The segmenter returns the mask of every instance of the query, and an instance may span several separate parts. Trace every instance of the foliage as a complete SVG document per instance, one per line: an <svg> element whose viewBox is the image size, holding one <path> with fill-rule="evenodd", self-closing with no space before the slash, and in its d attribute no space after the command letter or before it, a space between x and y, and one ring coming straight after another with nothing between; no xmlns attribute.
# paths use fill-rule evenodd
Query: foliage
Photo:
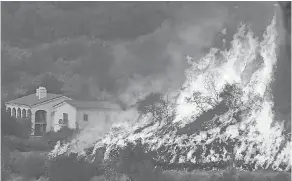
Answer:
<svg viewBox="0 0 292 181"><path fill-rule="evenodd" d="M189 135L195 133L198 131L209 129L212 124L216 124L212 126L218 126L216 123L218 119L217 115L221 115L225 113L229 110L234 111L233 118L240 122L240 117L244 111L246 111L252 108L260 108L260 105L257 103L263 100L257 95L248 95L250 100L246 103L243 103L241 99L243 94L243 92L237 84L230 84L226 83L222 91L216 91L215 88L212 89L215 96L212 97L217 97L216 99L208 97L203 95L199 92L194 92L192 96L185 98L187 102L195 104L202 112L195 120L188 124L184 127L178 130L178 135L185 134ZM214 83L208 83L212 85ZM210 79L207 80L212 82Z"/></svg>
<svg viewBox="0 0 292 181"><path fill-rule="evenodd" d="M4 143L3 145L3 141L1 141L1 180L6 181L8 178L10 174L9 164L10 158L10 151L9 147L7 147Z"/></svg>
<svg viewBox="0 0 292 181"><path fill-rule="evenodd" d="M235 84L229 85L231 84L225 84L225 85L222 92L219 95L223 100L229 108L237 108L241 106L242 106L242 102L241 104L240 99L243 93L241 89Z"/></svg>
<svg viewBox="0 0 292 181"><path fill-rule="evenodd" d="M158 121L160 121L165 118L168 120L166 121L171 121L174 117L175 113L173 107L174 106L168 99L164 98L162 93L155 93L153 92L149 94L143 99L141 99L137 101L137 110L142 114L146 114L151 113L154 118Z"/></svg>
<svg viewBox="0 0 292 181"><path fill-rule="evenodd" d="M74 129L71 129L67 127L62 127L61 129L56 132L52 131L47 133L46 134L43 139L49 144L52 149L56 144L59 141L63 142L64 141L68 141L72 139L74 135L78 133L78 130Z"/></svg>
<svg viewBox="0 0 292 181"><path fill-rule="evenodd" d="M11 135L21 138L27 138L30 136L31 132L31 123L29 119L18 119L18 120L15 118L10 116L8 112L6 112L5 107L3 108L2 106L1 111L1 132L2 136L6 136Z"/></svg>
<svg viewBox="0 0 292 181"><path fill-rule="evenodd" d="M45 160L44 156L39 153L30 153L26 158L21 161L19 166L20 174L26 178L30 179L33 178L39 178L39 177L44 175L46 171L45 164Z"/></svg>
<svg viewBox="0 0 292 181"><path fill-rule="evenodd" d="M44 140L41 138L31 138L25 141L25 142L28 146L29 151L49 151L50 149L49 144Z"/></svg>
<svg viewBox="0 0 292 181"><path fill-rule="evenodd" d="M11 171L11 172L19 174L20 172L20 164L25 158L25 154L21 154L24 153L29 153L27 152L21 152L15 151L11 151L10 156L9 163L8 161L7 166Z"/></svg>
<svg viewBox="0 0 292 181"><path fill-rule="evenodd" d="M43 139L39 138L34 138L24 139L16 137L10 136L4 136L6 137L2 137L2 139L3 145L7 146L10 150L14 150L22 152L37 151L48 151L50 150L49 146Z"/></svg>
<svg viewBox="0 0 292 181"><path fill-rule="evenodd" d="M69 156L63 155L58 156L49 160L48 176L50 180L59 181L81 181L79 180L89 181L92 177L100 175L102 172L101 166L93 163L89 163L85 158L77 158L77 154L70 154Z"/></svg>
<svg viewBox="0 0 292 181"><path fill-rule="evenodd" d="M186 98L186 101L190 103L194 103L203 113L209 106L213 107L219 104L220 102L220 97L224 103L225 103L227 107L232 108L237 108L243 105L240 99L242 95L243 94L241 89L239 88L237 84L230 84L226 83L222 91L219 92L219 91L214 88L213 89L209 89L207 90L211 90L212 94L217 95L215 96L205 96L200 92L194 92L192 96ZM210 83L212 85L214 84L213 80L208 80ZM215 86L210 86L213 87Z"/></svg>
<svg viewBox="0 0 292 181"><path fill-rule="evenodd" d="M213 94L219 96L214 96L212 97L217 97L216 99L212 98L202 95L202 93L198 92L194 92L192 96L186 98L186 101L194 104L201 110L202 114L196 118L196 120L188 124L184 127L178 130L178 135L185 134L190 135L202 130L209 129L210 127L209 123L212 122L216 122L217 118L217 115L221 115L225 113L229 110L232 109L236 110L242 106L242 103L240 99L242 94L242 93L238 86L235 84L229 85L231 84L226 84L221 92L215 90L215 88L212 89L214 93ZM220 103L219 98L223 99ZM211 106L212 108L210 109L206 109ZM213 82L208 84L213 85ZM207 80L212 82L210 79ZM208 86L211 87L215 87L213 86Z"/></svg>
<svg viewBox="0 0 292 181"><path fill-rule="evenodd" d="M124 149L118 150L118 153L112 153L116 159L115 160L108 163L109 167L114 169L116 172L120 173L125 174L131 179L137 181L144 181L148 180L159 181L166 180L166 179L162 173L162 169L160 167L156 166L155 165L155 160L154 160L156 153L151 151L146 151L146 146L142 144L140 139L136 144L129 143Z"/></svg>
<svg viewBox="0 0 292 181"><path fill-rule="evenodd" d="M216 115L221 115L227 112L228 111L228 107L223 103L220 103L217 105L213 107L215 108L211 109L210 109L204 112L199 116L196 119L196 120L186 125L182 128L178 129L177 133L178 135L182 135L184 134L191 135L200 132L200 131L209 129L212 127L210 127L212 123L216 123L218 116Z"/></svg>
<svg viewBox="0 0 292 181"><path fill-rule="evenodd" d="M6 167L2 166L1 166L1 180L4 181L8 181L9 177L10 179L11 173Z"/></svg>

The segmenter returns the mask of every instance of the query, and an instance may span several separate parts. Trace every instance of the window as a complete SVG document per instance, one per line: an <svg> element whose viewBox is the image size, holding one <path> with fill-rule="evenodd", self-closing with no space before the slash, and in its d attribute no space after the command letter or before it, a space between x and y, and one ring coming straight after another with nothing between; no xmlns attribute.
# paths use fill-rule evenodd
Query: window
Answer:
<svg viewBox="0 0 292 181"><path fill-rule="evenodd" d="M63 113L63 118L64 122L66 120L68 120L68 114L67 113Z"/></svg>
<svg viewBox="0 0 292 181"><path fill-rule="evenodd" d="M84 121L88 121L88 115L86 114L84 114L84 118L83 119Z"/></svg>
<svg viewBox="0 0 292 181"><path fill-rule="evenodd" d="M55 115L55 111L52 111L51 114L51 116L54 116Z"/></svg>
<svg viewBox="0 0 292 181"><path fill-rule="evenodd" d="M67 113L63 113L63 124L67 125L68 123L68 114Z"/></svg>

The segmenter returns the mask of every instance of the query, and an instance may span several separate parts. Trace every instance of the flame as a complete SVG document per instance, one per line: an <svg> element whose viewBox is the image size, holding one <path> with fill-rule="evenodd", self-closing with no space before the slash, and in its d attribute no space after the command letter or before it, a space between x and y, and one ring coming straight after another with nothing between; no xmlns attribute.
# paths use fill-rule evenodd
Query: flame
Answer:
<svg viewBox="0 0 292 181"><path fill-rule="evenodd" d="M286 138L283 132L283 125L277 122L273 124L274 120L273 103L270 89L270 85L273 79L273 74L277 59L276 53L277 45L277 40L276 19L274 17L263 35L262 41L255 37L251 30L243 24L241 26L233 38L230 49L220 51L216 48L212 48L209 53L200 59L196 60L188 56L187 58L190 66L185 72L186 76L186 80L183 85L184 89L180 92L177 102L176 110L177 114L172 126L177 127L182 127L191 122L202 113L201 109L185 101L185 98L190 96L195 92L200 92L203 96L214 97L214 91L221 92L226 83L230 84L237 83L243 92L241 99L242 103L252 108L242 114L242 121L239 123L233 123L232 115L235 110L230 110L219 117L220 126L190 136L184 135L177 135L175 129L162 134L160 131L170 124L165 122L156 122L151 126L146 126L149 122L153 122L152 117L146 116L142 117L134 110L127 115L135 115L134 117L120 118L118 123L115 123L109 133L101 137L95 138L95 142L93 154L95 150L101 147L106 147L105 159L109 156L110 151L118 147L124 147L127 142L134 142L139 139L148 144L151 150L156 150L162 147L167 147L160 159L164 159L163 156L167 153L173 156L170 161L186 162L189 161L195 163L199 161L193 154L200 145L203 150L201 162L210 162L223 160L227 160L229 156L225 147L221 149L221 158L214 147L209 148L215 141L224 142L229 139L237 139L238 144L234 148L237 160L242 160L246 163L255 163L257 168L259 166L267 168L271 167L276 170L287 170L291 169L291 141ZM76 138L72 142L65 145L57 145L50 155L54 156L64 153L77 152L81 154L80 145L76 147ZM206 80L213 81L213 88L206 86ZM221 127L229 125L224 132L220 132ZM210 154L204 156L207 149L210 149ZM138 133L137 130L145 126L147 127ZM205 107L205 111L212 108L210 105ZM251 99L255 100L255 104L249 104ZM281 163L287 165L285 168L280 167ZM260 105L260 108L255 106Z"/></svg>

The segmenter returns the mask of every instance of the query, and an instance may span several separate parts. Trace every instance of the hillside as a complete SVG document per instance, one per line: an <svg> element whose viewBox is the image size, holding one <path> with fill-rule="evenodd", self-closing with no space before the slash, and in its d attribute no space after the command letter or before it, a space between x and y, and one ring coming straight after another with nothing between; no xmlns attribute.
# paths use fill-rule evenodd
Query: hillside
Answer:
<svg viewBox="0 0 292 181"><path fill-rule="evenodd" d="M95 128L85 130L69 143L62 145L57 145L51 153L51 157L60 154L76 152L81 155L95 155L95 151L101 148L105 149L105 159L111 158L117 148L124 147L130 143L136 144L140 142L149 150L155 151L158 155L156 159L157 163L163 164L167 168L216 169L225 168L230 157L235 156L236 167L249 170L266 169L270 168L279 171L291 171L291 132L284 126L284 122L275 118L272 92L270 87L272 82L277 62L277 45L278 32L276 26L276 21L274 17L262 37L257 38L252 31L243 24L234 35L230 46L222 49L212 48L206 55L199 59L187 56L189 67L185 70L186 79L179 92L173 92L179 96L171 100L174 106L167 107L167 110L159 120L150 114L142 116L134 109L125 112L125 116L121 115L120 120L116 120L109 132L97 136L90 140L85 137L95 132ZM206 114L214 116L209 118ZM85 153L88 149L93 151ZM175 117L170 116L175 113Z"/></svg>

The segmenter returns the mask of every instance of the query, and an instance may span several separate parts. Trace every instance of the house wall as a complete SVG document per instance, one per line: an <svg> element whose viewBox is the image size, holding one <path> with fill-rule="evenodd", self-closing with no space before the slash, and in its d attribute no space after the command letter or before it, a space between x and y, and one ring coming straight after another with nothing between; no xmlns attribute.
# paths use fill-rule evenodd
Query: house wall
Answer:
<svg viewBox="0 0 292 181"><path fill-rule="evenodd" d="M54 113L53 121L53 125L54 129L52 130L56 131L60 130L61 126L60 124L59 126L59 119L63 119L63 113L67 113L68 115L68 127L72 129L76 128L76 124L77 110L72 106L66 103L63 104L55 108Z"/></svg>
<svg viewBox="0 0 292 181"><path fill-rule="evenodd" d="M100 125L101 128L105 127L110 124L110 125L114 122L116 122L120 113L120 111L119 110L103 109L97 109L93 110L77 110L77 123L79 127L79 128L83 129L87 127L95 127L96 125ZM88 116L88 121L84 121L84 114L87 114Z"/></svg>
<svg viewBox="0 0 292 181"><path fill-rule="evenodd" d="M33 124L35 121L35 115L36 111L41 110L45 110L47 113L47 123L46 132L48 132L52 130L53 128L53 114L52 114L54 110L53 106L62 102L69 99L70 98L65 97L61 97L61 98L48 102L35 106L31 108L32 116L31 116Z"/></svg>
<svg viewBox="0 0 292 181"><path fill-rule="evenodd" d="M134 109L124 110L114 110L112 109L107 111L103 110L98 110L100 115L104 115L104 117L106 117L105 115L109 115L107 119L103 119L102 120L103 116L97 116L97 118L93 117L93 119L89 120L88 124L84 123L83 124L83 129L79 132L78 137L76 144L78 148L83 149L91 147L91 145L96 143L96 141L105 135L111 129L113 124L122 121L126 121L135 122L141 117L137 110L133 108ZM79 117L81 117L83 111L79 111ZM79 118L79 122L83 120Z"/></svg>

